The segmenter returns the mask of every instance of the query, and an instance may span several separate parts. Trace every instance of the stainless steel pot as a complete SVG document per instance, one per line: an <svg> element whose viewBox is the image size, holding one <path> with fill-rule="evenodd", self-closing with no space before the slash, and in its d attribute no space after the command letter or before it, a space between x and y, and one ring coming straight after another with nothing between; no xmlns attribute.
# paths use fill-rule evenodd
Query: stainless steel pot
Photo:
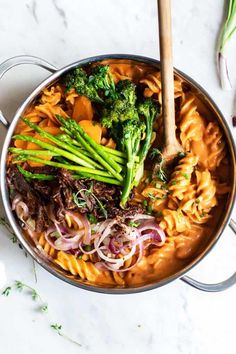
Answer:
<svg viewBox="0 0 236 354"><path fill-rule="evenodd" d="M0 79L10 69L18 65L27 64L33 64L41 67L49 71L52 74L38 86L27 98L19 108L10 124L0 110L0 120L8 130L2 150L1 161L1 174L0 179L3 204L8 218L11 225L20 242L28 253L42 266L51 273L61 279L71 284L84 289L97 292L115 294L127 294L145 291L162 286L178 278L190 285L201 290L212 292L221 291L226 289L236 283L236 272L229 278L217 284L207 284L199 282L185 275L189 270L205 257L215 244L221 235L224 229L229 225L236 235L236 223L230 218L235 200L236 178L236 154L234 142L231 133L223 116L215 104L203 88L182 72L175 70L175 74L183 79L191 88L208 109L211 114L217 119L225 135L231 160L232 172L232 188L228 200L225 213L220 220L216 222L216 228L214 236L200 253L186 266L175 274L168 277L160 281L142 286L130 288L113 288L97 286L93 284L86 283L76 279L45 259L36 247L28 240L23 235L19 226L16 221L11 209L6 181L6 161L9 144L19 118L28 106L43 89L56 81L68 71L78 66L108 59L130 60L145 63L159 68L159 61L150 58L132 55L103 55L80 60L61 69L58 69L44 60L31 56L22 56L14 57L0 64Z"/></svg>

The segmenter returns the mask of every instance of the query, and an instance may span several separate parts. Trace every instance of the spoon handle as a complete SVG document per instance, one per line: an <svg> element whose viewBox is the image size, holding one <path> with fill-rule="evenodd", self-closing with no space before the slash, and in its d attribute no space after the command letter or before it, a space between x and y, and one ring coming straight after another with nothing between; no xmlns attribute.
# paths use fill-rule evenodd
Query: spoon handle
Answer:
<svg viewBox="0 0 236 354"><path fill-rule="evenodd" d="M176 141L175 128L175 115L174 92L173 62L172 45L172 40L171 17L171 0L157 0L158 6L159 30L160 53L161 63L161 72L162 94L162 106L163 116L165 135L165 147L175 145Z"/></svg>

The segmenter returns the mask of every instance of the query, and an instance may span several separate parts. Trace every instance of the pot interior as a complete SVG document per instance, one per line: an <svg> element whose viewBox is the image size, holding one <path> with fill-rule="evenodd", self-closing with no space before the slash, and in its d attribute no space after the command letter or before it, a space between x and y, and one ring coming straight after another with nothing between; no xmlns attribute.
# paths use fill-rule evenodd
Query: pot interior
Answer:
<svg viewBox="0 0 236 354"><path fill-rule="evenodd" d="M220 236L229 219L234 200L235 190L235 153L233 141L228 126L219 110L205 91L189 77L176 70L175 75L177 136L180 138L182 132L180 127L182 121L185 117L181 110L183 106L188 100L188 95L193 95L194 103L187 111L186 115L195 107L207 126L212 122L214 128L209 128L208 139L208 144L216 144L216 148L222 147L225 152L222 162L215 170L212 182L215 186L214 175L220 175L219 181L224 181L224 174L227 174L227 187L222 184L218 189L218 194L215 202L216 206L211 210L209 219L204 225L204 236L199 236L200 233L194 232L184 236L167 236L167 240L159 256L149 260L148 271L142 269L142 261L131 271L127 281L123 281L126 276L122 273L118 273L117 277L113 283L106 282L92 281L93 277L88 279L74 275L69 271L65 270L53 261L53 257L46 256L44 244L35 243L19 226L10 207L9 200L4 200L4 204L11 223L19 239L30 254L34 257L36 261L49 271L63 280L79 287L94 291L113 293L125 293L136 292L155 288L179 277L200 261L213 246ZM13 123L16 127L17 120L28 111L29 107L35 104L39 104L39 96L42 89L56 87L64 74L79 65L85 67L99 63L111 65L115 80L128 79L132 76L135 83L137 84L143 81L141 85L150 95L154 95L155 99L160 99L159 78L156 74L159 69L159 65L157 61L142 57L107 56L103 57L97 57L73 64L53 75L39 86L19 110ZM191 123L197 130L199 126L199 120L194 116L186 134L195 134L191 131ZM202 154L201 146L203 137L194 143L194 151ZM202 228L201 220L193 224L195 229ZM211 187L208 181L204 182L207 195ZM214 129L215 122L219 128L220 136ZM227 188L227 193L223 194L222 188ZM214 148L210 152L214 155ZM218 142L214 143L218 136ZM10 135L8 139L10 143Z"/></svg>

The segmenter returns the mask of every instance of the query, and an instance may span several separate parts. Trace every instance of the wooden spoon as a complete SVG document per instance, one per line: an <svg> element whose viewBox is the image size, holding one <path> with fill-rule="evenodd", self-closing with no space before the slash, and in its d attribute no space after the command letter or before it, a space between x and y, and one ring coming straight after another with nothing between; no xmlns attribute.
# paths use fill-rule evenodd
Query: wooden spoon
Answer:
<svg viewBox="0 0 236 354"><path fill-rule="evenodd" d="M183 149L176 139L175 113L174 90L174 74L173 69L172 46L171 16L171 0L157 0L158 6L159 30L160 54L161 68L162 100L162 108L164 127L164 133L165 143L163 149L163 158L167 163L172 162L178 153L183 151Z"/></svg>

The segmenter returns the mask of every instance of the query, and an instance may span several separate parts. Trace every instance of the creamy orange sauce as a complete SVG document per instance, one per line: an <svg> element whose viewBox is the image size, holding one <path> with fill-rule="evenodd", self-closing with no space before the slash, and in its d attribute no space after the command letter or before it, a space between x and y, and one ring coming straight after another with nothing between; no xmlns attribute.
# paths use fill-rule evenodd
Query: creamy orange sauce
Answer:
<svg viewBox="0 0 236 354"><path fill-rule="evenodd" d="M135 286L160 280L175 273L190 263L206 246L212 238L223 214L227 199L227 193L229 189L229 181L230 167L225 138L217 122L204 104L190 91L184 92L182 88L182 80L177 77L175 83L175 96L180 106L177 122L177 135L186 152L198 157L197 165L193 167L189 177L189 184L182 178L183 189L181 197L173 197L168 186L160 190L151 186L147 193L145 184L138 188L133 201L139 203L146 199L151 203L154 213L159 213L164 210L170 210L170 216L168 220L163 216L157 216L160 225L164 225L167 238L166 243L161 247L149 247L142 259L134 268L125 273L115 274L109 271L105 272L100 271L95 268L91 257L86 260L77 260L73 255L69 257L62 253L53 252L41 235L36 235L37 243L46 253L50 254L52 261L71 274L79 279L93 283L114 286ZM65 93L58 84L53 90L45 90L41 104L30 106L24 115L36 122L52 129L57 129L59 125L54 115L59 113L64 116L71 115L78 121L92 120L94 115L91 103L87 98L81 98L74 92ZM131 80L138 84L142 81L141 86L148 92L147 96L160 97L160 83L158 70L154 67L125 60L111 60L102 61L104 65L109 63L115 82L126 79ZM208 185L204 185L204 180L199 183L196 172L210 171L210 181ZM18 133L35 134L20 121L16 129ZM163 130L162 123L157 123L157 141L162 142ZM100 141L115 147L114 142L106 140L106 130L99 134ZM175 212L180 210L186 221L181 230L180 225L182 221L177 220L178 216ZM148 192L160 197L153 202L148 199ZM66 102L67 109L63 111L60 101ZM219 183L225 183L223 189L217 187ZM208 194L208 189L214 192L214 196ZM15 141L16 146L22 143ZM147 80L153 80L149 85Z"/></svg>

